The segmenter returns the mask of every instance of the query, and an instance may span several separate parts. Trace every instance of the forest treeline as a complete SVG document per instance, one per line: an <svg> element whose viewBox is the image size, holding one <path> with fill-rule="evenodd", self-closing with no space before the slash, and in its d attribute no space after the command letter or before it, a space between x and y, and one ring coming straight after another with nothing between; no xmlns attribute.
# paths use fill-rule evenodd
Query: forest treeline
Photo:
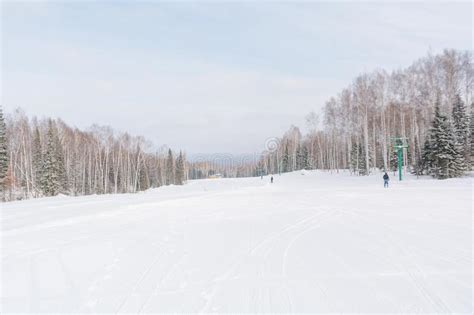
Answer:
<svg viewBox="0 0 474 315"><path fill-rule="evenodd" d="M369 174L373 169L390 170L397 170L397 158L394 146L395 138L403 138L408 146L403 155L403 165L409 171L419 174L430 174L437 178L461 177L469 168L474 153L473 130L473 80L474 74L471 51L445 50L442 54L436 55L429 54L415 62L407 68L391 72L379 70L357 76L352 83L326 102L321 116L313 112L308 114L306 119L310 132L303 136L298 127L292 126L279 140L277 144L265 152L257 167L257 173L273 173L286 172L301 169L324 169L328 170L349 169L354 173L360 175Z"/></svg>
<svg viewBox="0 0 474 315"><path fill-rule="evenodd" d="M195 179L206 178L218 173L225 177L259 176L303 169L318 169L331 170L348 169L355 174L365 175L376 169L397 170L397 160L394 138L403 138L409 148L403 151L403 168L417 174L430 174L439 179L461 176L472 167L474 144L473 64L471 51L445 50L441 55L429 54L415 62L410 67L390 72L379 70L357 76L349 86L327 101L321 114L309 113L306 119L309 132L303 136L298 127L293 126L280 138L270 139L266 150L259 158L243 163L215 161L186 162L185 154L166 148L154 152L151 144L143 138L123 133L118 134L108 127L94 126L86 131L71 127L59 119L29 119L20 109L5 118L0 107L0 188L3 201L61 194L76 195L135 192L170 184L182 185L188 178Z"/></svg>
<svg viewBox="0 0 474 315"><path fill-rule="evenodd" d="M202 179L215 177L230 178L250 177L257 176L255 167L258 161L260 156L259 154L248 155L223 154L215 153L217 154L198 155L193 157L188 163L188 179Z"/></svg>
<svg viewBox="0 0 474 315"><path fill-rule="evenodd" d="M0 184L4 201L62 194L69 195L80 195L135 192L170 184L182 185L187 178L186 159L182 152L174 153L171 149L163 148L151 154L152 145L142 137L131 136L127 133L116 134L110 127L93 126L87 132L69 126L61 120L28 118L20 109L5 118L0 107Z"/></svg>

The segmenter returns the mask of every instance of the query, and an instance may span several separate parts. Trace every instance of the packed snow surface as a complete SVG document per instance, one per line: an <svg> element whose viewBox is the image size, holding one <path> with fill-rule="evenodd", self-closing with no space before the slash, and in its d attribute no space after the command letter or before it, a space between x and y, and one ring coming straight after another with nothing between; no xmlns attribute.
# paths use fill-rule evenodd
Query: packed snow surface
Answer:
<svg viewBox="0 0 474 315"><path fill-rule="evenodd" d="M269 178L193 180L183 187L164 187L137 194L49 198L1 204L1 285L1 312L315 312L472 312L472 178L455 179L442 181L411 177L400 183L392 176L390 189L384 189L381 174L364 177L350 176L346 173L296 172L275 177L275 184L269 184Z"/></svg>

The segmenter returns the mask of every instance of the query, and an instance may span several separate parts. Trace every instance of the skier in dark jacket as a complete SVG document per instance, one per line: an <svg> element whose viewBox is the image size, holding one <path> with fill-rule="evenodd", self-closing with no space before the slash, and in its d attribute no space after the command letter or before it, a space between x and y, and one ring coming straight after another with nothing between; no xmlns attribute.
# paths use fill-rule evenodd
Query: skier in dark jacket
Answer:
<svg viewBox="0 0 474 315"><path fill-rule="evenodd" d="M271 176L271 183L273 183L273 176Z"/></svg>
<svg viewBox="0 0 474 315"><path fill-rule="evenodd" d="M384 188L388 188L389 184L389 176L386 171L383 177L384 183Z"/></svg>

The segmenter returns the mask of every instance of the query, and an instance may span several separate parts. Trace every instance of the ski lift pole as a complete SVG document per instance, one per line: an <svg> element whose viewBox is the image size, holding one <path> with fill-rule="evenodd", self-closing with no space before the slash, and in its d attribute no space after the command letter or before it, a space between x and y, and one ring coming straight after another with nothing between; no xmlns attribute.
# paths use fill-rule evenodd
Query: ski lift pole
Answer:
<svg viewBox="0 0 474 315"><path fill-rule="evenodd" d="M402 181L402 177L403 159L403 149L407 149L408 147L408 139L405 137L398 137L392 139L394 143L394 147L397 151L397 157L399 177L399 181Z"/></svg>

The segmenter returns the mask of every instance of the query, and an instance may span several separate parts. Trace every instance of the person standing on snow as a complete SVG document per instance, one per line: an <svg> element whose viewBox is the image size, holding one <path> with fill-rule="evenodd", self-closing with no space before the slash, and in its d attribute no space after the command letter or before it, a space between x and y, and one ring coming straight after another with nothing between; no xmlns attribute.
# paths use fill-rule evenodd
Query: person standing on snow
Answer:
<svg viewBox="0 0 474 315"><path fill-rule="evenodd" d="M386 171L383 177L384 183L384 188L388 188L389 184L389 176Z"/></svg>
<svg viewBox="0 0 474 315"><path fill-rule="evenodd" d="M271 176L271 183L273 183L273 176Z"/></svg>

